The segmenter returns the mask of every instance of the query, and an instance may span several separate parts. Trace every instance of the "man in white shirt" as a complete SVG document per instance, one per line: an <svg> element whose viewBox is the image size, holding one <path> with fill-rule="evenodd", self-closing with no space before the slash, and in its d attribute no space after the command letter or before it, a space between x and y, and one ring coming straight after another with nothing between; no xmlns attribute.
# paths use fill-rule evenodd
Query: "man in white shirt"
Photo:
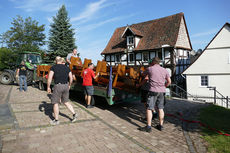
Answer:
<svg viewBox="0 0 230 153"><path fill-rule="evenodd" d="M71 63L70 58L71 60L72 55L74 57L78 57L77 54L77 49L75 47L72 52L73 53L69 53L66 58L67 63L70 65Z"/></svg>

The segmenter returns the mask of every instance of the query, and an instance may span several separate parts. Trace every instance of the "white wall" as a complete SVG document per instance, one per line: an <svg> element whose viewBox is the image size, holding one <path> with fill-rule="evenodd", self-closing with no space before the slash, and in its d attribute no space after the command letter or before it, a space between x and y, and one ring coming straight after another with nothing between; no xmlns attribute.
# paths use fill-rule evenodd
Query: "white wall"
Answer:
<svg viewBox="0 0 230 153"><path fill-rule="evenodd" d="M221 49L215 49L205 50L197 60L183 73L185 74L211 74L230 73L230 69L229 58L230 48L223 48ZM230 39L228 40L230 41ZM230 42L228 43L230 44Z"/></svg>
<svg viewBox="0 0 230 153"><path fill-rule="evenodd" d="M135 48L138 46L140 39L139 37L135 37Z"/></svg>
<svg viewBox="0 0 230 153"><path fill-rule="evenodd" d="M207 48L210 49L210 48L225 47L230 47L230 28L229 26L225 26L215 38L212 42Z"/></svg>
<svg viewBox="0 0 230 153"><path fill-rule="evenodd" d="M187 75L186 78L187 88L187 92L195 96L197 95L200 96L212 96L213 98L213 91L205 87L201 87L200 84L200 76L202 75ZM213 86L216 87L217 90L226 97L227 96L229 96L230 98L230 74L226 75L208 75L209 79L209 86Z"/></svg>

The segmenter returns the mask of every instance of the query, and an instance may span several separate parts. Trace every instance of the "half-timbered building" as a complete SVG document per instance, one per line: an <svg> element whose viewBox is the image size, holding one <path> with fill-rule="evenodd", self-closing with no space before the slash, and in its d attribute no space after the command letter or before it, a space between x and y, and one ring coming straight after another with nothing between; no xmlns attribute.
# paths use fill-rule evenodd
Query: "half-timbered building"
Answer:
<svg viewBox="0 0 230 153"><path fill-rule="evenodd" d="M189 58L189 54L192 48L184 16L184 13L180 13L173 15L162 18L144 22L125 26L116 29L113 34L104 50L100 53L104 56L104 60L110 65L123 64L129 66L133 66L148 65L148 61L153 58L157 56L162 60L161 64L170 71L171 75L174 75L173 80L182 73L185 68L190 64Z"/></svg>

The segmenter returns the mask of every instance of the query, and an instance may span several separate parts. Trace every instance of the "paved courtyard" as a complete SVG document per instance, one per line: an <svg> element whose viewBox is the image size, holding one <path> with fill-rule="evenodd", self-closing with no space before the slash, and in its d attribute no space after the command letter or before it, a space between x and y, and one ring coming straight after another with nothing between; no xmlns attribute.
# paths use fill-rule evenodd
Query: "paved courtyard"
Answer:
<svg viewBox="0 0 230 153"><path fill-rule="evenodd" d="M49 122L52 118L52 106L49 97L46 92L30 86L27 92L19 92L18 86L12 85L8 86L0 85L0 128L1 132L0 139L0 151L3 153L70 153L84 152L89 153L113 152L126 153L130 152L134 153L147 152L167 153L206 152L205 142L200 137L198 125L188 125L175 118L168 116L165 117L164 131L159 131L153 127L159 123L157 119L152 122L153 129L151 133L142 132L137 129L145 125L145 121L140 120L141 115L144 110L143 105L139 102L123 103L112 106L108 106L104 100L96 97L96 107L90 109L86 109L82 100L83 96L78 93L71 92L71 102L79 116L77 122L71 124L70 120L72 117L71 113L62 105L60 109L60 125L50 127ZM206 106L206 104L177 100L168 100L165 109L166 113L177 115L179 111L188 119L195 119L200 108Z"/></svg>

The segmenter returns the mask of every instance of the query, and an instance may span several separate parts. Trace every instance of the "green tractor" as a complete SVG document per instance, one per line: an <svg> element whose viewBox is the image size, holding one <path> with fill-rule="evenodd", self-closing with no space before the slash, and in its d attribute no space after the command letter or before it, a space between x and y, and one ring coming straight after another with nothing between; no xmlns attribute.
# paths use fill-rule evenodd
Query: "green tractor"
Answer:
<svg viewBox="0 0 230 153"><path fill-rule="evenodd" d="M19 66L22 61L25 61L25 64L28 69L27 74L27 83L30 84L33 82L34 70L35 70L37 65L42 63L42 61L41 54L37 52L28 52L24 51L26 52L22 52L17 55L17 59L15 64L10 68L12 69L5 69L1 75L0 76L0 81L1 83L6 85L11 84L17 82L18 84L18 80L16 78L16 70L18 66Z"/></svg>

